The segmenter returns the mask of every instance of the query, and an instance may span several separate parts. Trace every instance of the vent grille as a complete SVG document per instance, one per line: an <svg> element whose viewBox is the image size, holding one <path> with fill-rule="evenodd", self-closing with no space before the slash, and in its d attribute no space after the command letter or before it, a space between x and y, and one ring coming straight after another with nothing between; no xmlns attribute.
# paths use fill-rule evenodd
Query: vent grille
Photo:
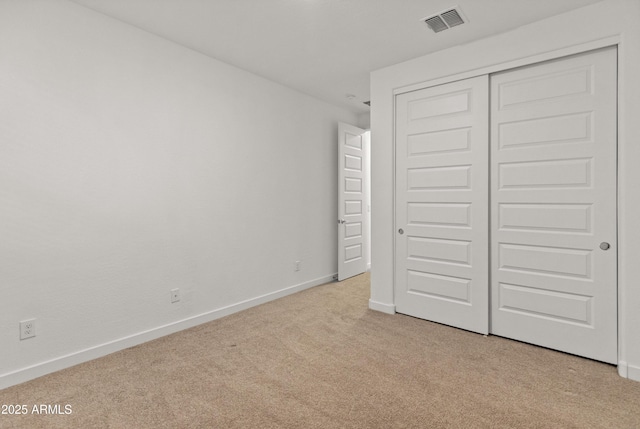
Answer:
<svg viewBox="0 0 640 429"><path fill-rule="evenodd" d="M453 9L446 12L445 12L441 15L443 20L444 20L449 27L453 27L464 23L464 21L458 12L454 9Z"/></svg>
<svg viewBox="0 0 640 429"><path fill-rule="evenodd" d="M433 31L437 33L448 29L449 28L442 18L439 16L435 16L424 20L427 24Z"/></svg>
<svg viewBox="0 0 640 429"><path fill-rule="evenodd" d="M437 33L462 24L467 22L462 13L459 7L456 7L422 19L428 26L431 30Z"/></svg>

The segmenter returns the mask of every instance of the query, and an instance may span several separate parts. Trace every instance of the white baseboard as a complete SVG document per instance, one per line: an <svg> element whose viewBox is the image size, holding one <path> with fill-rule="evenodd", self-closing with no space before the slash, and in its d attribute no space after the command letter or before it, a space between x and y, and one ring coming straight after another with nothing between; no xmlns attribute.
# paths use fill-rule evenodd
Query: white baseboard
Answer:
<svg viewBox="0 0 640 429"><path fill-rule="evenodd" d="M640 366L629 365L625 362L626 369L626 373L625 378L636 381L640 381Z"/></svg>
<svg viewBox="0 0 640 429"><path fill-rule="evenodd" d="M618 373L621 377L629 379L635 381L640 381L640 366L629 365L626 361L619 361L617 367Z"/></svg>
<svg viewBox="0 0 640 429"><path fill-rule="evenodd" d="M628 378L628 366L626 362L624 361L619 361L617 367L618 372L619 376L623 377L624 378Z"/></svg>
<svg viewBox="0 0 640 429"><path fill-rule="evenodd" d="M76 352L62 356L11 372L0 375L0 390L15 385L82 363L159 338L177 332L224 317L231 314L316 286L333 281L336 274L332 274L273 292L224 307L138 333Z"/></svg>
<svg viewBox="0 0 640 429"><path fill-rule="evenodd" d="M374 301L370 299L369 302L369 308L373 310L378 311L389 314L395 314L395 305L391 304L379 303L381 302Z"/></svg>

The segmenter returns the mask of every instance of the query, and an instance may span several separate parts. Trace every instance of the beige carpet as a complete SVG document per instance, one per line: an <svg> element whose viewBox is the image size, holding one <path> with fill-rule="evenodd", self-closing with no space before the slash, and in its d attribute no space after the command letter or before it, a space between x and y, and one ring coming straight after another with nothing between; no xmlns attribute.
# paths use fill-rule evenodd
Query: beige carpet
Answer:
<svg viewBox="0 0 640 429"><path fill-rule="evenodd" d="M344 282L325 285L78 366L0 392L0 404L48 404L71 405L72 415L0 416L1 428L480 428L640 428L640 383L618 377L616 367L496 337L486 337L401 315L388 315L368 310L369 276L363 275Z"/></svg>

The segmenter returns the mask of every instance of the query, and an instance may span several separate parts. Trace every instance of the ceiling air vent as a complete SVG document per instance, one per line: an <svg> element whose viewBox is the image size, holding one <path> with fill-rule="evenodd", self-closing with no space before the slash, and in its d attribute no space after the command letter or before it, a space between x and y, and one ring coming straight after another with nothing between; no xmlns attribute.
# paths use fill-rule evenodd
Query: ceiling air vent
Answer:
<svg viewBox="0 0 640 429"><path fill-rule="evenodd" d="M437 33L462 24L466 22L466 21L459 7L456 7L422 19L435 33Z"/></svg>
<svg viewBox="0 0 640 429"><path fill-rule="evenodd" d="M441 16L437 15L436 16L425 19L426 24L435 32L437 33L441 31L447 30L449 28L441 17Z"/></svg>

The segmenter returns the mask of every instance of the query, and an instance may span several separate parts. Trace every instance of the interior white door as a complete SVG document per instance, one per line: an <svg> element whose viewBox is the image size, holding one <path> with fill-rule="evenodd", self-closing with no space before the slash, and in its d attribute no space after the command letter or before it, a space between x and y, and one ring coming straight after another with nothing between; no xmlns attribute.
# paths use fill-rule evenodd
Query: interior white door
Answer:
<svg viewBox="0 0 640 429"><path fill-rule="evenodd" d="M367 153L368 149L364 139L365 130L343 123L339 123L339 168L338 237L338 281L366 272L367 262L365 257L367 234L367 202L365 190L366 170L368 163Z"/></svg>
<svg viewBox="0 0 640 429"><path fill-rule="evenodd" d="M402 94L396 96L396 243L395 304L398 312L481 333L487 333L489 320L488 262L488 76L474 78Z"/></svg>
<svg viewBox="0 0 640 429"><path fill-rule="evenodd" d="M610 363L617 363L616 127L617 79L615 47L590 53L493 75L491 79L492 259L492 333Z"/></svg>

